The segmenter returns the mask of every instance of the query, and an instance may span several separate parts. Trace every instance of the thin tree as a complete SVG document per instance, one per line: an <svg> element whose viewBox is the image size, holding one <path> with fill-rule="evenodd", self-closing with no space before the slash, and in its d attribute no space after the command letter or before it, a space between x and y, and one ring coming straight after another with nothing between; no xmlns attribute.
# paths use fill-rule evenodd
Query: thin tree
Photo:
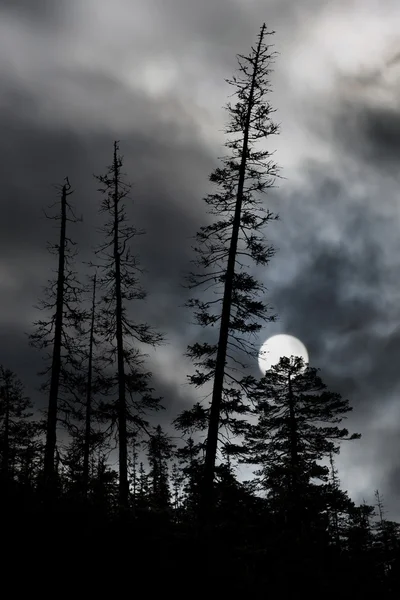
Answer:
<svg viewBox="0 0 400 600"><path fill-rule="evenodd" d="M24 393L24 387L21 381L17 378L16 374L0 365L0 436L1 458L1 478L3 485L7 485L14 476L12 465L15 461L16 455L30 440L33 436L34 423L27 420L33 415L30 411L32 404L30 400Z"/></svg>
<svg viewBox="0 0 400 600"><path fill-rule="evenodd" d="M176 449L176 456L184 478L183 493L183 501L184 513L187 520L193 522L198 514L200 503L200 495L202 479L204 471L205 442L201 441L195 442L194 437L195 432L204 432L207 428L207 415L200 403L196 403L190 410L183 411L173 422L174 427L182 433L182 439L186 440L184 445Z"/></svg>
<svg viewBox="0 0 400 600"><path fill-rule="evenodd" d="M256 47L252 47L250 56L238 55L239 74L226 82L235 87L236 103L227 105L230 120L226 130L228 137L226 144L230 154L222 159L222 165L211 174L210 181L218 186L218 191L204 198L214 219L211 224L201 228L196 237L198 242L196 265L202 270L189 275L189 288L203 287L204 298L190 300L187 306L194 307L198 324L207 327L220 326L217 344L197 343L189 347L188 352L196 365L202 367L189 380L196 386L212 382L212 393L208 429L203 488L203 514L209 514L213 504L213 484L222 411L228 415L228 423L232 421L234 412L244 412L240 394L245 388L245 383L233 369L228 375L227 362L236 369L246 367L239 353L255 355L254 339L264 323L274 319L264 299L266 288L252 273L252 265L265 267L273 255L273 248L265 242L263 230L267 223L277 217L265 208L261 194L273 185L279 170L271 158L273 153L258 144L278 132L278 126L270 119L273 111L266 97L270 90L269 76L275 54L265 42L266 37L271 34L264 24L261 28ZM215 295L209 295L214 288ZM228 384L230 391L223 387Z"/></svg>
<svg viewBox="0 0 400 600"><path fill-rule="evenodd" d="M142 462L140 462L138 472L137 497L135 505L137 509L142 510L146 510L150 508L150 495L149 474L145 472L144 466Z"/></svg>
<svg viewBox="0 0 400 600"><path fill-rule="evenodd" d="M150 468L149 477L151 484L151 504L153 509L163 511L167 510L170 507L171 497L169 482L169 462L173 455L174 447L175 447L170 438L162 429L159 424L146 444L147 448L147 456Z"/></svg>
<svg viewBox="0 0 400 600"><path fill-rule="evenodd" d="M52 216L45 213L46 218L60 222L59 237L58 243L48 245L49 252L58 256L58 267L55 280L50 280L44 291L44 296L39 305L40 309L46 312L50 312L50 316L35 322L36 331L29 336L31 345L40 349L51 349L46 358L50 360L50 366L41 374L46 374L48 378L42 387L49 391L46 428L46 437L44 457L43 482L48 492L54 483L55 471L55 455L56 451L60 388L64 382L68 386L68 369L73 369L76 362L75 352L76 348L76 338L72 330L80 325L81 315L79 310L80 288L73 266L73 261L76 257L75 244L69 236L68 231L68 224L77 222L83 219L77 219L68 198L73 192L67 177L64 184L58 187L60 198L60 213Z"/></svg>
<svg viewBox="0 0 400 600"><path fill-rule="evenodd" d="M131 477L130 477L132 484L132 498L134 510L136 509L137 498L138 494L138 463L139 455L138 451L139 443L132 437L131 444L132 448L131 461Z"/></svg>
<svg viewBox="0 0 400 600"><path fill-rule="evenodd" d="M80 343L75 354L75 368L69 379L69 387L72 398L72 402L63 401L61 409L65 414L64 423L68 432L72 439L68 457L73 457L72 462L76 471L79 475L76 489L83 498L88 499L90 479L90 475L94 473L92 462L94 450L103 447L104 451L107 441L107 432L101 427L98 408L101 398L107 394L109 382L103 371L108 363L103 354L103 349L98 332L98 314L100 307L97 297L97 271L89 279L89 283L85 288L90 306L87 311L82 310Z"/></svg>
<svg viewBox="0 0 400 600"><path fill-rule="evenodd" d="M174 511L174 516L175 520L179 522L182 505L182 490L185 478L183 473L180 469L178 465L174 462L172 466L171 474L172 496L172 503Z"/></svg>
<svg viewBox="0 0 400 600"><path fill-rule="evenodd" d="M330 515L332 535L333 540L335 545L339 548L340 542L339 512L337 505L331 506ZM335 466L332 450L329 454L330 470L330 486L333 492L337 492L339 489L339 485L338 472Z"/></svg>
<svg viewBox="0 0 400 600"><path fill-rule="evenodd" d="M83 487L85 498L88 494L90 465L90 457L92 445L92 418L93 406L92 402L93 386L93 358L95 342L95 330L96 308L96 286L97 276L95 272L93 279L92 303L90 318L89 340L86 393L85 427L84 442L83 471Z"/></svg>
<svg viewBox="0 0 400 600"><path fill-rule="evenodd" d="M377 514L377 522L375 523L376 537L375 541L378 551L378 553L381 557L381 563L385 577L389 574L391 563L392 554L391 549L392 544L390 543L394 536L389 535L393 532L393 523L389 521L385 518L385 512L383 499L378 489L375 492L375 505L378 511Z"/></svg>
<svg viewBox="0 0 400 600"><path fill-rule="evenodd" d="M152 396L152 390L149 385L151 374L143 369L144 356L135 345L136 342L153 346L161 342L162 336L154 331L148 324L134 322L128 315L128 307L131 301L146 299L146 294L139 284L139 277L142 272L138 259L130 250L133 239L144 232L129 224L124 201L128 197L131 186L123 180L122 166L123 160L119 153L119 145L117 140L114 144L113 160L105 175L95 176L101 185L100 191L103 195L100 212L106 215L107 220L101 231L105 240L95 253L100 258L98 284L103 293L101 300L102 304L99 313L99 331L103 341L108 347L104 355L108 360L110 374L107 391L111 394L116 387L117 402L103 402L102 409L104 417L117 424L117 432L119 459L119 500L121 508L127 508L129 503L128 458L128 441L130 435L136 435L138 431L146 427L144 416L148 410L160 408L159 399Z"/></svg>

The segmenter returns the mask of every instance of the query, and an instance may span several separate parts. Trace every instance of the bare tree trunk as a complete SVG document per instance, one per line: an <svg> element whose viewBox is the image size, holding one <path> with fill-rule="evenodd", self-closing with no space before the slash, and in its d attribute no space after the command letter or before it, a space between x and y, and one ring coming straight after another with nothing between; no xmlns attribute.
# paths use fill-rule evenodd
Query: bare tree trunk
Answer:
<svg viewBox="0 0 400 600"><path fill-rule="evenodd" d="M299 507L301 500L299 496L298 467L298 439L296 418L292 386L291 376L289 373L288 378L288 389L289 411L290 448L290 463L291 467L290 480L290 495L289 520L292 531L298 536L301 530L301 519Z"/></svg>
<svg viewBox="0 0 400 600"><path fill-rule="evenodd" d="M377 503L379 520L380 530L382 536L383 548L383 567L386 576L388 574L389 566L389 550L387 530L387 526L384 517L383 503L380 495L379 490L375 490L375 495Z"/></svg>
<svg viewBox="0 0 400 600"><path fill-rule="evenodd" d="M122 319L123 314L122 303L121 278L121 255L119 247L119 217L118 210L119 188L119 168L117 150L117 141L114 144L114 252L115 274L116 319L117 362L118 376L118 414L119 458L119 498L120 506L124 508L128 508L129 500L128 467L127 452L127 433L126 410L126 393L124 363L123 330Z"/></svg>
<svg viewBox="0 0 400 600"><path fill-rule="evenodd" d="M291 485L293 490L295 490L297 483L298 454L297 433L296 418L294 402L293 397L291 377L289 373L288 380L288 388L289 410L289 417L290 439L290 453L292 473L291 480Z"/></svg>
<svg viewBox="0 0 400 600"><path fill-rule="evenodd" d="M61 216L58 271L56 305L56 309L54 329L54 338L50 388L47 419L46 438L44 461L44 482L45 488L49 491L54 482L55 468L56 433L57 423L58 401L59 386L61 369L61 357L63 318L64 297L65 263L66 229L67 217L67 197L70 192L70 185L68 179L62 187L61 200Z"/></svg>
<svg viewBox="0 0 400 600"><path fill-rule="evenodd" d="M87 381L86 409L85 420L84 458L83 465L83 488L85 497L87 498L89 482L89 466L91 442L91 427L92 405L92 381L93 359L94 337L95 314L96 292L96 273L93 279L93 288L92 305L91 322L89 344L88 370Z"/></svg>
<svg viewBox="0 0 400 600"><path fill-rule="evenodd" d="M242 208L248 149L249 133L258 63L265 28L265 24L261 31L255 59L244 130L244 134L235 210L225 280L223 301L213 389L207 438L201 512L202 520L209 520L214 505L213 486L218 441L219 423L225 373L225 369L231 310L233 286Z"/></svg>

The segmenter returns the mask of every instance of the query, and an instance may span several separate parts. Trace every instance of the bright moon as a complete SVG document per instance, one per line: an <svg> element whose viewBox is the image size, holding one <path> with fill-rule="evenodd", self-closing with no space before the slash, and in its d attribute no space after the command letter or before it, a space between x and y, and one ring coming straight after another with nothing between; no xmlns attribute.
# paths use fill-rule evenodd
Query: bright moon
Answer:
<svg viewBox="0 0 400 600"><path fill-rule="evenodd" d="M282 357L286 357L297 356L303 358L305 363L309 363L309 356L305 345L298 339L290 335L282 334L273 336L264 342L259 351L258 360L259 367L263 375L268 370L279 362Z"/></svg>

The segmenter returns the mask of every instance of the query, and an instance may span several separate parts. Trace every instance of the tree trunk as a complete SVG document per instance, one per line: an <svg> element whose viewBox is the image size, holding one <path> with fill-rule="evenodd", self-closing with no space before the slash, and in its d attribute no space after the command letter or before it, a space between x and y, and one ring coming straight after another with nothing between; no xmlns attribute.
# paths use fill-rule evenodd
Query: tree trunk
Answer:
<svg viewBox="0 0 400 600"><path fill-rule="evenodd" d="M93 288L92 305L91 322L89 344L88 370L87 381L86 409L85 420L84 458L83 465L83 489L85 498L87 499L89 482L89 469L91 440L91 427L92 405L92 380L93 358L94 336L95 314L96 292L96 273L93 279Z"/></svg>
<svg viewBox="0 0 400 600"><path fill-rule="evenodd" d="M206 450L202 499L201 516L202 521L210 519L214 504L213 491L213 486L218 440L220 413L222 399L230 321L233 286L241 216L246 169L250 125L258 63L265 25L261 33L255 59L245 124L237 193L235 211L225 279L223 302L217 354L209 423Z"/></svg>
<svg viewBox="0 0 400 600"><path fill-rule="evenodd" d="M58 397L61 368L61 358L63 319L65 264L66 225L67 221L67 197L69 194L70 186L68 179L62 188L61 201L61 217L58 272L55 321L54 330L54 338L50 388L47 421L45 450L44 461L44 484L47 492L53 487L55 471L56 432L57 424Z"/></svg>
<svg viewBox="0 0 400 600"><path fill-rule="evenodd" d="M116 318L117 363L118 375L118 426L119 458L119 500L121 508L128 508L129 490L127 460L127 434L126 411L126 394L124 364L123 336L122 317L123 312L122 307L121 274L121 254L119 248L119 224L118 211L119 189L119 169L117 151L117 144L115 141L114 146L114 251L115 273Z"/></svg>
<svg viewBox="0 0 400 600"><path fill-rule="evenodd" d="M301 529L301 522L299 504L301 500L299 496L298 473L298 439L296 418L294 401L292 387L291 375L289 373L288 378L288 389L289 411L290 446L290 461L291 465L290 484L290 494L289 521L290 527L297 537Z"/></svg>
<svg viewBox="0 0 400 600"><path fill-rule="evenodd" d="M297 433L296 416L292 388L291 377L289 373L288 380L288 389L289 411L290 444L290 454L292 473L291 482L291 486L294 491L297 485L298 454Z"/></svg>

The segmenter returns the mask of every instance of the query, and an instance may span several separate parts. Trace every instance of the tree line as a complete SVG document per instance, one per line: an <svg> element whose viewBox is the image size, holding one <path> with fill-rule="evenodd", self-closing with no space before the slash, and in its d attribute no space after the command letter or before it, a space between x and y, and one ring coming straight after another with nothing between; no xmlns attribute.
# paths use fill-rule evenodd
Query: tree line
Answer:
<svg viewBox="0 0 400 600"><path fill-rule="evenodd" d="M163 400L156 393L143 348L164 344L164 336L149 324L134 319L136 305L147 297L140 280L144 269L133 251L135 238L146 233L130 222L125 206L132 188L126 179L119 143L115 140L110 166L97 178L102 241L94 250L83 281L74 233L79 224L71 199L73 190L68 177L58 188L58 200L46 217L58 221L58 242L49 246L56 268L40 301L41 312L28 341L43 354L42 392L48 398L45 412L35 410L17 374L0 366L1 503L3 516L15 523L23 513L26 530L62 522L84 531L92 541L101 530L101 544L118 534L118 539L132 539L143 561L161 547L158 569L169 569L178 556L181 567L196 573L196 557L201 561L204 578L236 591L277 591L289 598L312 585L315 591L374 592L389 596L398 592L400 525L386 518L381 494L377 491L375 505L356 505L340 485L335 459L343 442L355 442L361 435L349 432L343 422L352 409L348 400L327 389L317 370L295 357L283 358L259 379L248 368L258 355L260 329L276 318L267 300L266 269L275 251L266 238L266 227L278 217L266 208L264 195L281 174L268 147L271 138L279 132L269 100L271 72L275 53L267 41L272 34L264 24L248 56L238 55L238 72L227 82L234 88L234 100L227 105L226 154L209 178L216 190L205 197L209 218L196 234L192 269L185 284L192 294L186 305L193 310L199 329L199 339L186 350L195 368L187 379L205 398L177 415L168 433L157 422L157 413L163 409ZM241 482L236 466L253 467L253 478ZM118 469L111 463L116 452Z"/></svg>

